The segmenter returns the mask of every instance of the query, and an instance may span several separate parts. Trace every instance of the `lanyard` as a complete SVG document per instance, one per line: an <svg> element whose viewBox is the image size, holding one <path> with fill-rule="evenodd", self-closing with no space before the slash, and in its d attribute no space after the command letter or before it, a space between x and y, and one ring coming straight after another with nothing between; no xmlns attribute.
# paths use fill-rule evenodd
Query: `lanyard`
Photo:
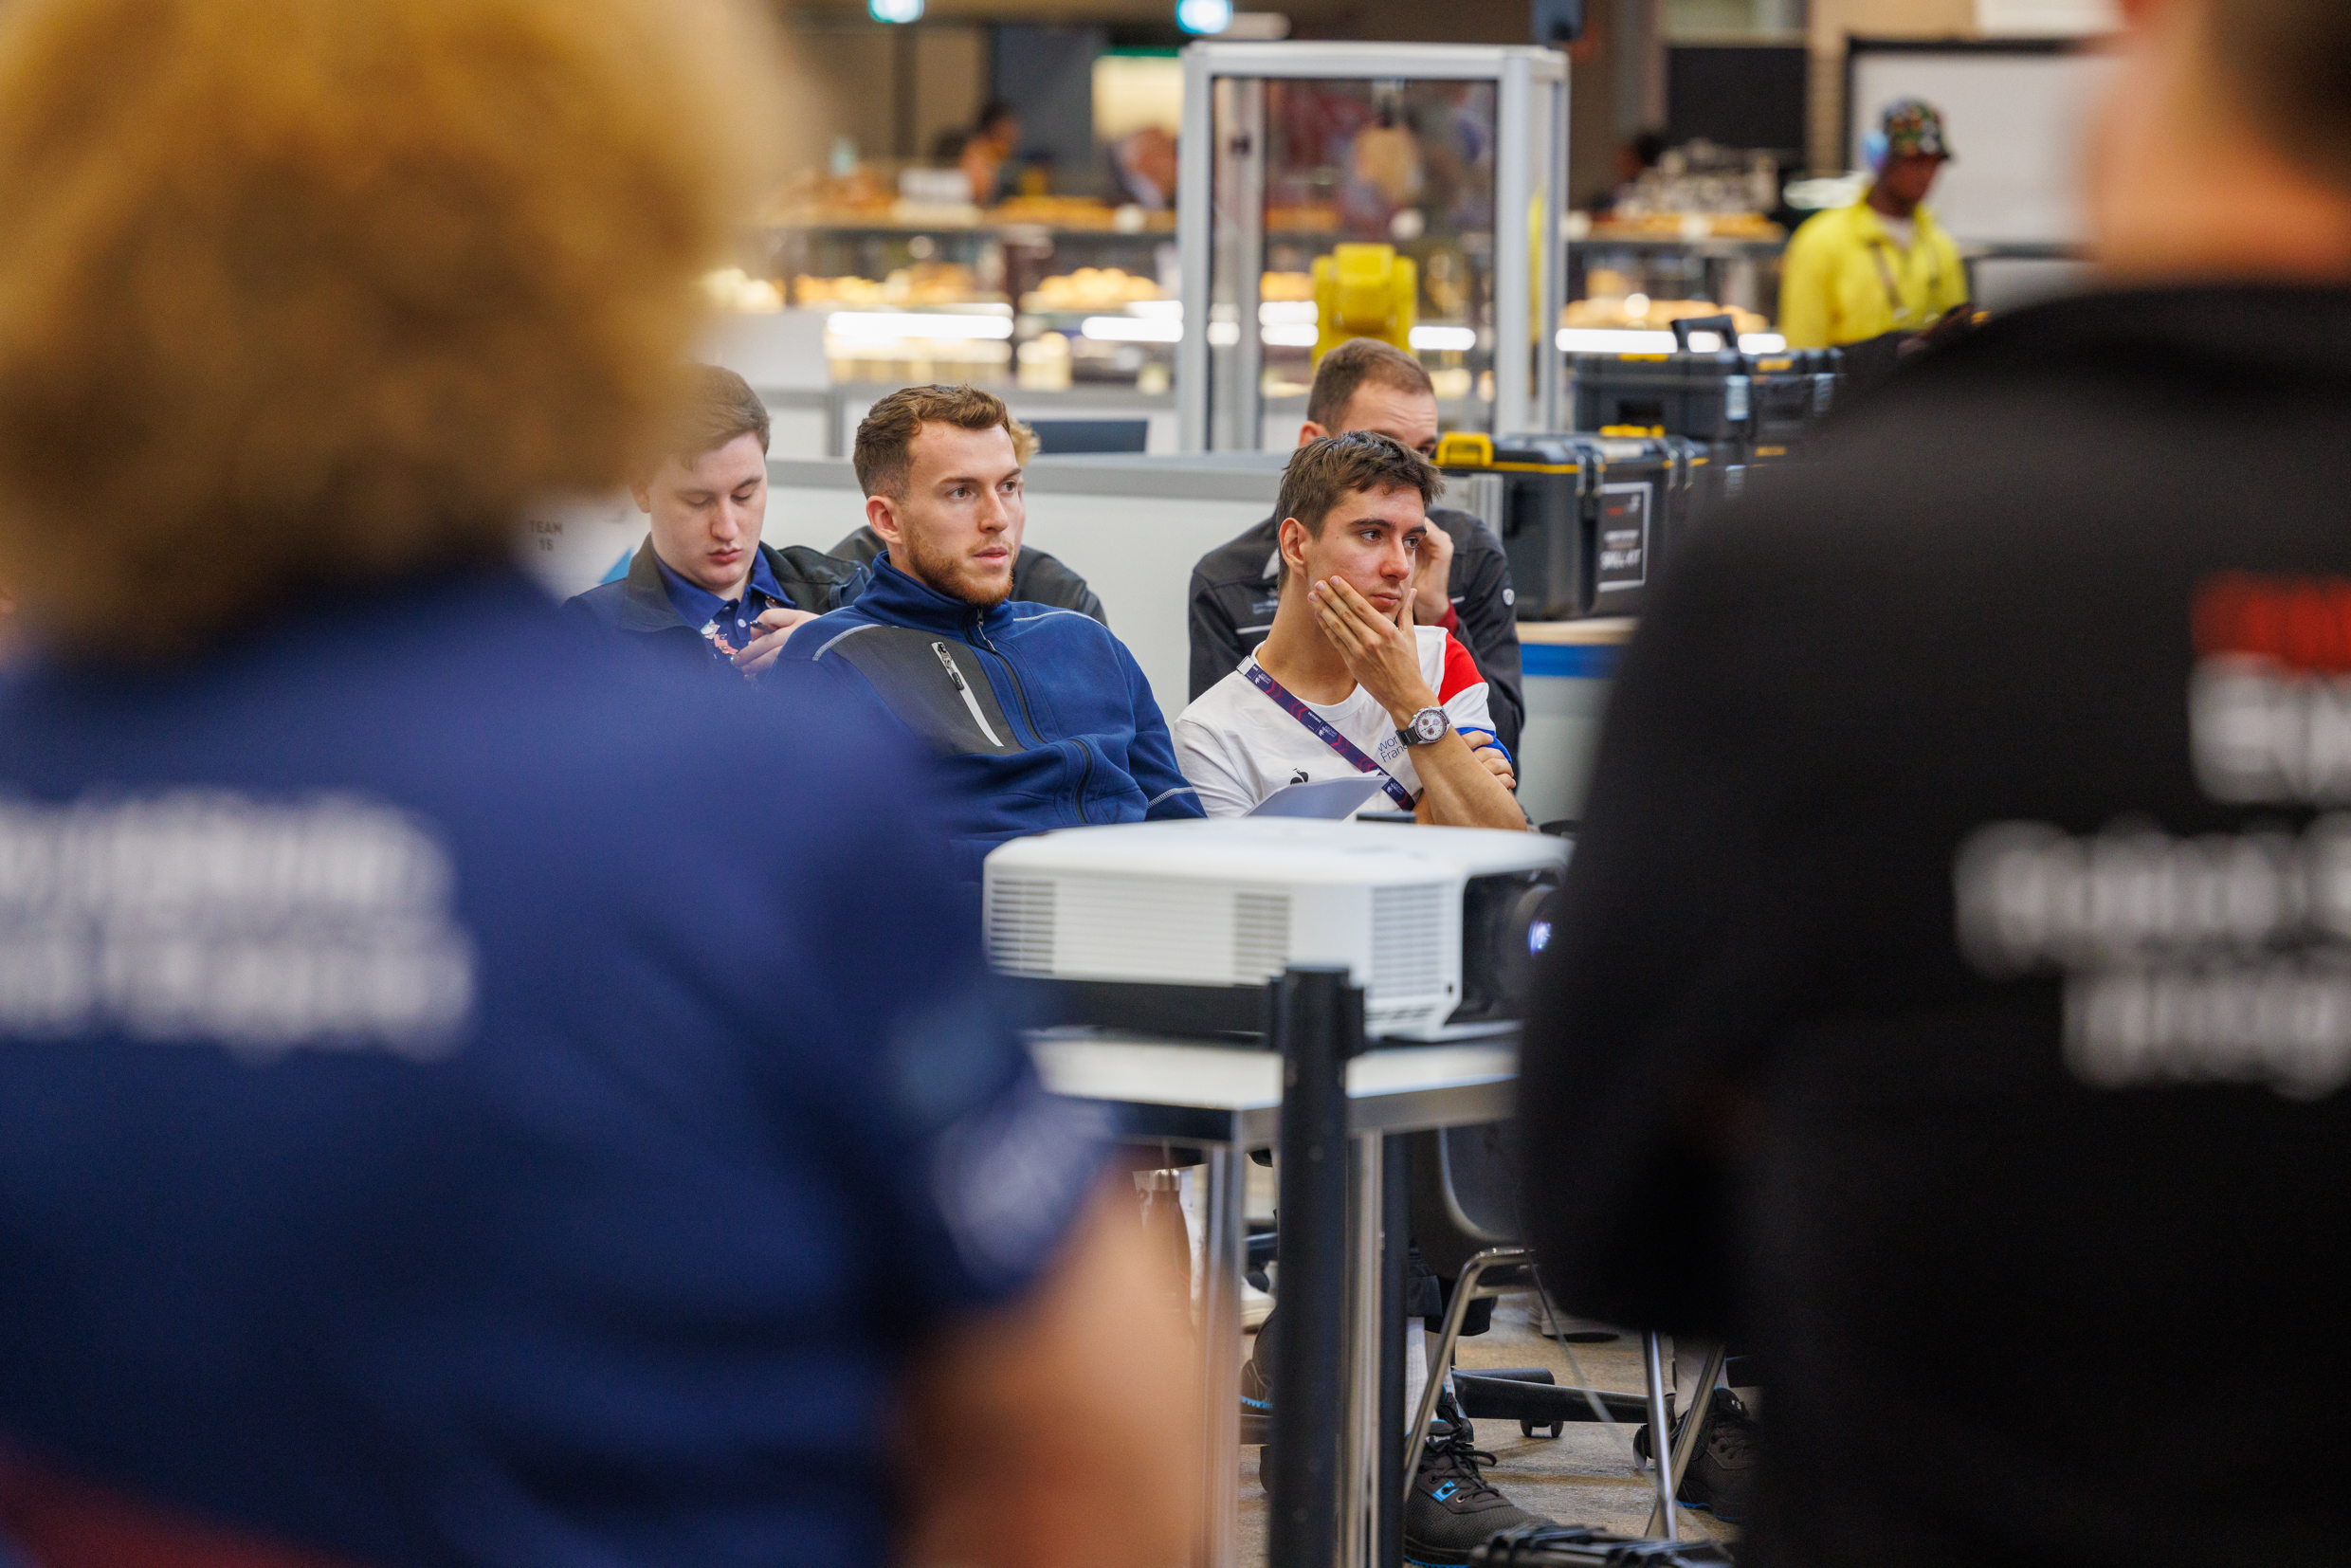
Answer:
<svg viewBox="0 0 2351 1568"><path fill-rule="evenodd" d="M1898 329L1907 313L1907 308L1901 297L1894 270L1887 258L1892 248L1889 240L1871 240L1868 246L1887 299L1890 312ZM1935 262L1929 283L1930 292L1940 287L1940 259Z"/></svg>
<svg viewBox="0 0 2351 1568"><path fill-rule="evenodd" d="M1401 811L1412 811L1414 808L1414 799L1393 775L1351 742L1300 699L1279 684L1252 661L1243 672L1262 691L1334 752L1365 774L1377 774L1382 781L1381 787Z"/></svg>

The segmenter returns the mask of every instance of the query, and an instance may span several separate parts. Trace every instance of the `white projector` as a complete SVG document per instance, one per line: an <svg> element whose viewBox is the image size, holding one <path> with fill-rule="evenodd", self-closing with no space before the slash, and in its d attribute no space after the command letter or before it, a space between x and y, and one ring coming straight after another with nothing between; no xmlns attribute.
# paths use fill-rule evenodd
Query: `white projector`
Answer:
<svg viewBox="0 0 2351 1568"><path fill-rule="evenodd" d="M1044 985L1056 1021L1189 1035L1263 1034L1267 1028L1267 982L1292 966L1343 966L1365 994L1368 1036L1431 1042L1493 1031L1522 1016L1535 958L1550 933L1541 912L1568 857L1564 841L1529 832L1293 819L1241 818L1071 829L1011 842L990 853L984 866L987 950L997 972Z"/></svg>

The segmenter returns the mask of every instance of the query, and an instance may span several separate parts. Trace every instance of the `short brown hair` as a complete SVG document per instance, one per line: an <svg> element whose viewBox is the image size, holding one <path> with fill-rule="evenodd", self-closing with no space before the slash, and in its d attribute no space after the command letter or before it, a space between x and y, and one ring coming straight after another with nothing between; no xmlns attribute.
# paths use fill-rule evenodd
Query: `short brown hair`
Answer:
<svg viewBox="0 0 2351 1568"><path fill-rule="evenodd" d="M665 454L690 460L725 446L746 434L756 435L763 453L770 449L772 421L763 402L741 374L724 367L697 363L688 368L679 408L671 425Z"/></svg>
<svg viewBox="0 0 2351 1568"><path fill-rule="evenodd" d="M2287 160L2334 184L2351 186L2351 7L2339 0L2229 0L2208 8L2208 44L2239 104L2263 137Z"/></svg>
<svg viewBox="0 0 2351 1568"><path fill-rule="evenodd" d="M1427 507L1443 487L1439 473L1427 460L1383 433L1357 431L1316 439L1298 448L1285 467L1276 514L1282 519L1297 518L1317 538L1329 513L1348 495L1363 491L1415 490Z"/></svg>
<svg viewBox="0 0 2351 1568"><path fill-rule="evenodd" d="M763 174L748 156L773 103L721 0L686 7L651 0L13 0L0 18L0 570L43 634L70 650L136 659L189 649L309 587L394 580L459 562L507 559L529 501L616 487L673 402L676 374L701 318L692 281L720 259ZM122 614L124 573L162 588Z"/></svg>
<svg viewBox="0 0 2351 1568"><path fill-rule="evenodd" d="M970 385L927 384L902 388L875 403L857 428L852 458L855 473L865 495L884 494L895 500L902 498L911 467L911 444L923 424L942 424L975 432L1001 426L1011 438L1016 461L1025 465L1038 449L1034 432L1011 415L1001 398Z"/></svg>
<svg viewBox="0 0 2351 1568"><path fill-rule="evenodd" d="M1355 393L1366 383L1382 385L1403 392L1433 395L1433 386L1424 367L1411 355L1378 339L1356 337L1335 346L1319 361L1309 393L1305 418L1331 430L1340 425Z"/></svg>

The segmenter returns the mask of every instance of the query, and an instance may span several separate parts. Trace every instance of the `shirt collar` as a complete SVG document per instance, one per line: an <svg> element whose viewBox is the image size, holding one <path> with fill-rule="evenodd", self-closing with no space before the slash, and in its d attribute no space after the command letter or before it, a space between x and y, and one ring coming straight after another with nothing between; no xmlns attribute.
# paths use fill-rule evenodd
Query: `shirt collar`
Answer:
<svg viewBox="0 0 2351 1568"><path fill-rule="evenodd" d="M1893 237L1892 231L1886 228L1884 217L1869 202L1866 194L1854 206L1854 210L1867 227L1890 241ZM1914 243L1930 232L1934 227L1928 209L1923 203L1914 208L1909 221L1913 227Z"/></svg>
<svg viewBox="0 0 2351 1568"><path fill-rule="evenodd" d="M738 601L720 598L678 574L655 555L654 561L670 602L685 624L698 630L722 613L732 613ZM763 547L754 551L754 563L744 596L756 593L776 603L789 603L774 574Z"/></svg>

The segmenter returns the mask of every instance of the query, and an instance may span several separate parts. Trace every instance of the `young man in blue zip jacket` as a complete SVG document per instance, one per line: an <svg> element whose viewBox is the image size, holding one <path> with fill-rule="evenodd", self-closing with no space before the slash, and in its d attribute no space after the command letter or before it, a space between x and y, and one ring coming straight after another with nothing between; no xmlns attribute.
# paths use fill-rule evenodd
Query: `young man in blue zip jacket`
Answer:
<svg viewBox="0 0 2351 1568"><path fill-rule="evenodd" d="M755 678L776 661L792 629L854 599L868 576L865 566L802 546L775 547L763 542L771 420L757 394L738 374L720 366L693 365L665 453L629 481L632 499L647 519L648 534L624 575L568 599L565 612L598 629L629 634L633 644L684 665Z"/></svg>
<svg viewBox="0 0 2351 1568"><path fill-rule="evenodd" d="M853 605L799 627L784 656L817 662L864 688L921 741L945 757L962 869L975 880L980 861L997 843L1055 828L1203 815L1196 794L1178 770L1168 728L1139 665L1108 629L1082 613L1010 599L1025 522L1022 467L1033 443L998 397L969 386L908 387L879 401L860 425L852 453L870 524L888 548L873 564L874 581Z"/></svg>

